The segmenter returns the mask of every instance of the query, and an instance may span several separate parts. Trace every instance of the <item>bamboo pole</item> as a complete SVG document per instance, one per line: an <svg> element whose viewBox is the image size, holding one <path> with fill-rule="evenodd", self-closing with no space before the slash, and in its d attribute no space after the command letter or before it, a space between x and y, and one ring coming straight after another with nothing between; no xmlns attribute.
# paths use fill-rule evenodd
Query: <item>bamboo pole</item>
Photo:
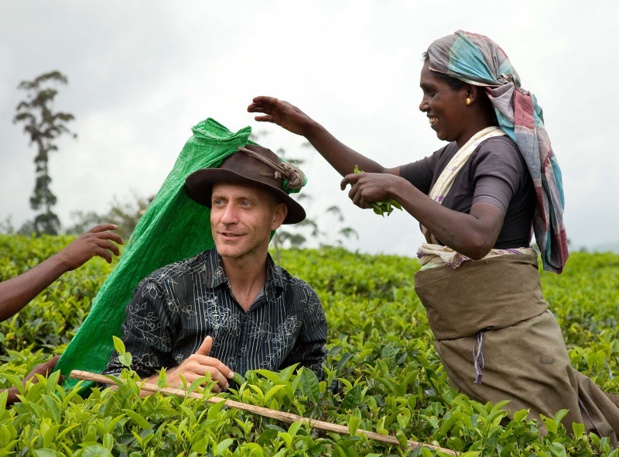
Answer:
<svg viewBox="0 0 619 457"><path fill-rule="evenodd" d="M278 420L287 423L301 422L313 428L346 435L350 435L348 427L324 421L316 420L294 414L248 404L215 396L204 398L202 394L169 387L160 388L156 385L148 383L139 384L141 390L152 392L159 392L163 394L200 399L212 404L223 402L225 406L253 413L262 416ZM91 381L106 384L117 385L115 381L104 375L78 370L72 370L69 378ZM396 445L400 444L397 438L391 435L382 435L378 433L361 429L356 431L373 440ZM457 456L455 451L430 444L407 440L408 447L414 450L424 447L453 456ZM115 378L124 384L124 380Z"/></svg>

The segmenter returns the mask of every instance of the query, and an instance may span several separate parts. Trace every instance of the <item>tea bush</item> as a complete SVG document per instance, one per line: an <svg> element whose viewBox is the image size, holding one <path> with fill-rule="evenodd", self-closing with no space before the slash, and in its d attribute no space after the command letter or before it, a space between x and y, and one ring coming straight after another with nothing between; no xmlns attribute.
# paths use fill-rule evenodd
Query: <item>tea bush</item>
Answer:
<svg viewBox="0 0 619 457"><path fill-rule="evenodd" d="M349 434L322 431L298 422L289 424L232 408L188 397L154 395L139 397L139 383L130 370L123 373L126 383L115 390L97 386L86 397L57 385L57 374L21 388L21 380L34 365L62 352L87 314L94 295L114 266L97 258L62 277L15 317L0 324L0 387L18 386L22 391L22 402L6 408L6 394L0 394L0 456L235 456L359 456L448 455L429 448L415 449L406 446L406 439L448 448L463 456L568 456L618 455L608 440L585 434L581 426L571 438L560 422L563 412L543 420L549 434L540 437L539 424L528 419L524 410L509 421L500 405L477 403L451 389L436 353L423 308L413 290L413 275L419 266L414 258L383 255L366 255L336 249L282 251L281 264L293 274L303 278L315 288L325 307L328 323L328 354L323 381L309 371L292 367L277 373L260 370L245 373L245 382L220 396L233 400L345 426ZM619 255L574 253L563 276L542 273L544 294L561 325L573 364L607 391L619 394L616 378L619 353L617 313L619 302ZM4 280L21 273L62 248L71 237L28 238L0 235L0 280ZM395 436L401 445L379 442L366 437L359 429ZM202 395L204 400L211 396L207 389Z"/></svg>

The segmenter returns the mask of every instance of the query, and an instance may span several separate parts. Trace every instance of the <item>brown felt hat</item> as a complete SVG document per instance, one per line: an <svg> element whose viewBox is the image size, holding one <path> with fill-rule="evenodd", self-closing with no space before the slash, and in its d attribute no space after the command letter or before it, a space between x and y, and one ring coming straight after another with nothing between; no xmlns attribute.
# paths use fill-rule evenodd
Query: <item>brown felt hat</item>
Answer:
<svg viewBox="0 0 619 457"><path fill-rule="evenodd" d="M287 205L288 212L283 224L293 224L303 221L307 215L301 205L290 197L283 189L285 177L290 181L295 179L286 175L291 167L286 168L275 153L268 149L260 146L248 144L224 160L219 168L209 168L197 170L186 178L185 187L188 196L198 203L207 207L211 208L212 184L222 182L249 185L256 185L271 191L278 199Z"/></svg>

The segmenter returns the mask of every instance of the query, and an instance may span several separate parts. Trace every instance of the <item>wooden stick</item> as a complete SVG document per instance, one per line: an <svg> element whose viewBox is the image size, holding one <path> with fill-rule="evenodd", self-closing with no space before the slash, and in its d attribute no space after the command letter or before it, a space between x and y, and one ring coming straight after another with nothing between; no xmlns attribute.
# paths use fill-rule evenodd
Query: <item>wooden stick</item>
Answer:
<svg viewBox="0 0 619 457"><path fill-rule="evenodd" d="M278 420L287 423L301 422L317 429L334 432L345 435L349 435L349 427L335 424L329 422L311 419L294 414L248 404L215 396L204 399L202 394L187 391L180 389L166 387L160 388L156 385L148 383L142 383L140 386L141 390L152 392L160 392L163 394L202 399L209 403L214 404L221 402L225 402L225 406L253 413L262 416ZM92 381L100 383L116 385L117 383L107 376L79 370L72 370L69 378ZM356 433L360 433L374 440L396 445L400 444L397 438L391 435L384 435L374 432L358 429ZM408 447L414 450L424 447L450 455L455 456L457 455L454 451L429 444L408 440L407 439ZM122 383L126 382L118 378L114 378Z"/></svg>

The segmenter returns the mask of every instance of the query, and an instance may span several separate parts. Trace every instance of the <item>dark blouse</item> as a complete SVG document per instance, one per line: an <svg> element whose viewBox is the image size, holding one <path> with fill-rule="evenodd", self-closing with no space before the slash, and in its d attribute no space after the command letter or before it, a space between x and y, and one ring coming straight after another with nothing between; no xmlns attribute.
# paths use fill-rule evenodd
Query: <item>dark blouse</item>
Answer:
<svg viewBox="0 0 619 457"><path fill-rule="evenodd" d="M263 290L246 313L233 296L219 256L215 250L210 250L190 259L172 264L158 270L140 282L127 308L122 338L127 351L132 354L132 369L142 377L148 377L158 372L161 367L172 368L196 352L206 336L213 336L213 345L210 355L220 360L234 371L242 374L251 369L279 370L296 363L310 368L320 376L326 352L325 346L327 331L325 314L318 297L310 286L273 263L269 255L267 262L267 281ZM119 374L123 367L115 351L104 373Z"/></svg>
<svg viewBox="0 0 619 457"><path fill-rule="evenodd" d="M488 202L498 207L506 217L494 248L504 249L529 246L532 234L532 223L535 201L534 187L529 172L516 144L507 136L488 138L478 146L456 177L453 185L443 202L444 206L459 212L469 213L473 202ZM425 158L401 167L399 174L424 193L428 193L448 163L458 150L457 144L453 142Z"/></svg>

